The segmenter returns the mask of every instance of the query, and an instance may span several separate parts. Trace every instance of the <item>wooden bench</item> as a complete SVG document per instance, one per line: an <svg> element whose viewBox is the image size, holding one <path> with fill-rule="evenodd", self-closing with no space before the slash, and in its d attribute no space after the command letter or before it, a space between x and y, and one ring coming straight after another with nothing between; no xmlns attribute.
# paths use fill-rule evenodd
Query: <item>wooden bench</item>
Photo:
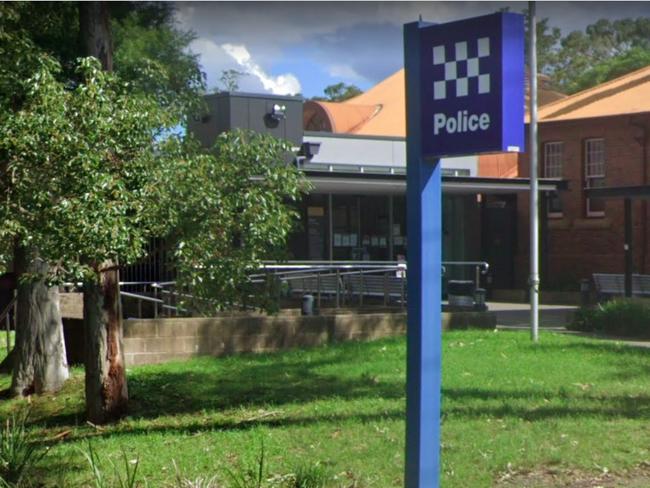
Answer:
<svg viewBox="0 0 650 488"><path fill-rule="evenodd" d="M621 274L594 273L593 278L598 297L625 296L625 276ZM650 275L632 274L632 296L650 296Z"/></svg>

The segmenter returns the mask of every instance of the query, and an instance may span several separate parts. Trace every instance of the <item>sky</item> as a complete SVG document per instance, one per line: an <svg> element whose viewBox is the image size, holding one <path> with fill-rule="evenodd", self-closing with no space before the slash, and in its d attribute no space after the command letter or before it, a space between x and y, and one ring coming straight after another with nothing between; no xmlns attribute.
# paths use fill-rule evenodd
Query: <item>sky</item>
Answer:
<svg viewBox="0 0 650 488"><path fill-rule="evenodd" d="M200 62L207 76L208 88L224 87L221 78L224 71L234 69L246 74L238 78L239 91L272 93L282 95L299 93L306 97L322 96L324 87L340 82L356 85L365 91L403 67L402 27L404 23L415 21L421 15L424 21L443 22L492 13L506 6L513 12L521 12L529 2L264 2L221 2L177 2L175 15L179 28L193 31L197 37L190 47L193 52L200 55ZM650 16L650 2L537 2L538 18L548 18L551 26L559 27L564 34L579 30L601 18L613 19L631 17Z"/></svg>

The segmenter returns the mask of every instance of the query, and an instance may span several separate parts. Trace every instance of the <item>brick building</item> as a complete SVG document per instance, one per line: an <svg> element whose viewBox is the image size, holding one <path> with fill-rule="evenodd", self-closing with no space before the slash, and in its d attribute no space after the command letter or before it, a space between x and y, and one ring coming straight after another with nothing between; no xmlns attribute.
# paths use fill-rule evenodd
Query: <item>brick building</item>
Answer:
<svg viewBox="0 0 650 488"><path fill-rule="evenodd" d="M648 185L648 148L650 133L650 66L611 81L546 105L539 109L539 177L559 177L568 181L569 190L543 200L542 218L541 247L542 287L561 289L575 288L581 278L589 278L595 272L623 273L624 268L624 199L590 200L585 195L585 188ZM632 244L634 273L650 273L650 249L648 203L644 200L634 200L632 204L633 230ZM516 202L518 245L515 260L515 286L525 288L528 272L528 223L529 209L528 194L519 193ZM517 157L517 172L512 172L512 160L502 161L500 167L514 176L529 177L528 153ZM483 164L486 171L494 170L496 157Z"/></svg>

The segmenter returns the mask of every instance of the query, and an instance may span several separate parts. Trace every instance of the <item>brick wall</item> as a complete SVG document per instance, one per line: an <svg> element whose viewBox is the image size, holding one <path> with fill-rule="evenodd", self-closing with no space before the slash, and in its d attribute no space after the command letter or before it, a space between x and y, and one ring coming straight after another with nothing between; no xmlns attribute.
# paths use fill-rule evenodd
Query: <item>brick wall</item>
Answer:
<svg viewBox="0 0 650 488"><path fill-rule="evenodd" d="M623 273L624 267L623 241L624 237L624 212L622 199L606 200L604 217L587 217L583 192L584 184L584 167L583 162L584 140L590 138L603 138L605 142L606 186L622 186L647 184L643 180L643 166L648 164L643 159L643 147L636 139L642 135L642 130L634 125L641 123L650 124L650 116L620 116L539 124L539 158L540 176L543 169L543 146L545 142L564 141L563 178L569 181L569 190L562 193L563 216L558 219L548 218L548 276L542 279L547 282L553 281L559 284L572 282L577 283L580 278L589 278L593 272ZM520 193L517 201L519 244L515 264L517 285L524 288L528 275L529 235L529 198L527 193ZM650 238L643 247L644 232L648 237L648 225L643 212L645 202L637 200L633 202L633 245L635 272L650 273ZM519 173L522 177L529 177L529 163L528 154L521 158Z"/></svg>

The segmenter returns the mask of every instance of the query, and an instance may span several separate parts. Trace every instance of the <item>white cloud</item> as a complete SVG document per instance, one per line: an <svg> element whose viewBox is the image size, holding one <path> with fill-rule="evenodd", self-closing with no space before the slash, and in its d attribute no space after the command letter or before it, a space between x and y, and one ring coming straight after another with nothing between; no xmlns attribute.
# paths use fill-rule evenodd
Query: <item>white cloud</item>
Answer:
<svg viewBox="0 0 650 488"><path fill-rule="evenodd" d="M301 85L295 74L287 73L276 76L271 76L264 71L261 66L253 61L247 48L243 45L235 45L227 43L220 46L227 53L248 73L256 77L262 84L265 90L277 95L297 94L301 92Z"/></svg>
<svg viewBox="0 0 650 488"><path fill-rule="evenodd" d="M193 41L190 46L190 51L200 54L200 63L207 76L208 88L211 89L215 88L224 89L220 79L224 71L232 69L242 71L240 65L219 45L211 39L204 37L200 37ZM238 90L252 92L260 92L264 91L264 87L256 77L250 76L241 76L238 80Z"/></svg>
<svg viewBox="0 0 650 488"><path fill-rule="evenodd" d="M201 55L201 61L211 86L217 84L223 70L232 68L251 73L239 80L240 89L246 91L299 92L307 94L320 93L322 86L336 80L363 85L376 83L403 65L402 23L416 21L420 14L425 21L442 22L490 13L508 5L512 11L520 11L526 6L526 2L480 1L437 2L395 2L391 1L347 2L305 2L212 1L208 2L177 2L175 16L180 29L191 29L199 38L192 49ZM539 18L549 17L549 25L561 27L565 34L574 29L580 29L602 17L612 18L650 16L650 2L538 2ZM239 48L232 51L254 69L245 66L226 53L224 44ZM269 73L270 67L280 63L291 73L274 76Z"/></svg>
<svg viewBox="0 0 650 488"><path fill-rule="evenodd" d="M364 82L369 81L357 72L352 66L343 64L335 64L328 66L327 71L328 75L333 78L340 78L351 81Z"/></svg>

